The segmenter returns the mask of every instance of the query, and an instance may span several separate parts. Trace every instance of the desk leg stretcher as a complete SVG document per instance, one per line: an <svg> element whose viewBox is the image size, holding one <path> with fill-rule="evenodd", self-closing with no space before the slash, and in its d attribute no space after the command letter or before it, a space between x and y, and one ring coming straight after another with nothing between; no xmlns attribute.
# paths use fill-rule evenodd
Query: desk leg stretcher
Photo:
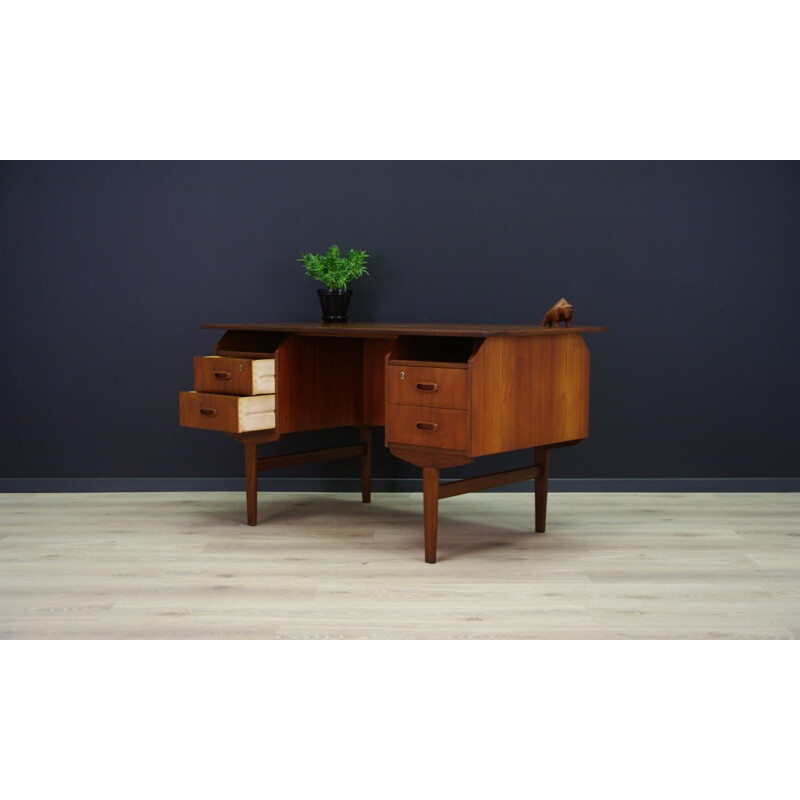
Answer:
<svg viewBox="0 0 800 800"><path fill-rule="evenodd" d="M247 517L247 524L251 526L257 525L257 479L259 471L268 469L354 457L359 457L361 465L361 479L362 503L371 502L371 452L372 428L368 426L360 426L360 443L358 444L263 457L258 457L257 450L258 444L273 441L278 437L263 438L259 440L255 437L246 439L242 436L237 438L244 443Z"/></svg>
<svg viewBox="0 0 800 800"><path fill-rule="evenodd" d="M535 480L535 532L545 532L547 485L549 464L547 448L536 448L535 459L540 462L532 466L443 483L439 481L440 470L433 467L423 467L424 520L425 544L425 562L436 563L438 518L438 500L498 486L529 480Z"/></svg>
<svg viewBox="0 0 800 800"><path fill-rule="evenodd" d="M545 531L549 467L549 451L551 447L578 443L570 441L561 444L544 446L534 448L534 465L485 475L440 483L440 469L469 464L474 460L462 453L394 445L390 448L395 456L421 467L423 472L424 532L425 540L425 562L436 563L439 500L471 492L528 480L535 480L535 530L540 533Z"/></svg>
<svg viewBox="0 0 800 800"><path fill-rule="evenodd" d="M534 448L534 465L475 477L445 482L440 481L441 469L470 463L473 459L454 453L436 453L419 448L399 447L392 448L395 455L422 468L423 479L424 533L425 562L435 564L437 553L438 512L439 500L471 492L528 480L534 480L535 508L535 532L545 533L547 505L550 449L579 443L572 441ZM264 457L258 457L258 444L274 441L279 437L273 435L259 436L245 434L235 437L244 443L246 490L247 524L254 527L257 523L257 477L260 470L353 457L360 457L362 503L371 502L372 426L359 426L359 444Z"/></svg>

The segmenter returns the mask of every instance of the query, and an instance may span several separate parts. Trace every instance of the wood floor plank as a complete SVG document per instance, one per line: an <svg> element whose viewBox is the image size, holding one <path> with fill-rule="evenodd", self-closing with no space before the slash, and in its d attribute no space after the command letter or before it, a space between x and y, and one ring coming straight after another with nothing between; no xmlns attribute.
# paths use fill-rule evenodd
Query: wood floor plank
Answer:
<svg viewBox="0 0 800 800"><path fill-rule="evenodd" d="M360 504L360 494L262 493L257 528L246 527L241 493L0 494L0 639L361 639L787 639L800 637L800 494L551 494L547 534L533 534L533 497L525 493L479 493L446 499L440 504L439 559L435 566L422 562L422 497L414 494L374 494L371 505Z"/></svg>

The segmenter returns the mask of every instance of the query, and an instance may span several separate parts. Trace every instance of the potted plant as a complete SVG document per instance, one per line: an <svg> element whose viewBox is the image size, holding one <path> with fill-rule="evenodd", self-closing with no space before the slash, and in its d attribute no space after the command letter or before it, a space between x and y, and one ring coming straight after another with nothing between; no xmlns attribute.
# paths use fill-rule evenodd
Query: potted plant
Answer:
<svg viewBox="0 0 800 800"><path fill-rule="evenodd" d="M337 245L331 245L325 254L303 253L298 261L304 264L308 276L325 284L327 288L318 290L322 308L324 322L347 322L347 312L352 290L347 288L347 284L365 274L369 274L366 268L366 262L370 255L362 250L349 250L346 255L342 255Z"/></svg>

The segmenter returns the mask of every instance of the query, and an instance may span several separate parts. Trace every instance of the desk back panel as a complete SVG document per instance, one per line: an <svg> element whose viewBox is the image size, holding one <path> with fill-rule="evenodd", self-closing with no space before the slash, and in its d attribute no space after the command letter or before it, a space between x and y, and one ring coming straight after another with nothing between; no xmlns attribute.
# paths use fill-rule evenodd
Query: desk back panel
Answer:
<svg viewBox="0 0 800 800"><path fill-rule="evenodd" d="M363 424L364 401L363 380L363 346L360 340L352 338L316 337L289 335L276 350L276 378L277 428L280 435L294 432Z"/></svg>

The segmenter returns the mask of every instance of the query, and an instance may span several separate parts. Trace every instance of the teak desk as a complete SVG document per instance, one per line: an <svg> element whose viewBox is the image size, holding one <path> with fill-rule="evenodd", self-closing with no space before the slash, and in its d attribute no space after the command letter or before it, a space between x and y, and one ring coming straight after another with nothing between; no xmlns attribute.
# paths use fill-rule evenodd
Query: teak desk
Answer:
<svg viewBox="0 0 800 800"><path fill-rule="evenodd" d="M362 502L370 502L372 427L385 427L385 444L395 456L422 468L424 507L425 561L436 561L438 501L451 496L530 479L535 480L535 531L545 530L550 448L581 443L588 435L589 385L589 353L582 334L609 330L604 327L548 328L514 325L374 324L279 323L242 325L206 324L203 328L225 330L213 356L195 358L195 391L180 393L180 424L224 432L244 444L248 525L257 524L257 473L261 469L359 456L361 461ZM257 445L273 442L288 433L354 425L361 431L359 444L260 458ZM468 464L477 457L533 447L533 464L527 467L440 484L440 469Z"/></svg>

